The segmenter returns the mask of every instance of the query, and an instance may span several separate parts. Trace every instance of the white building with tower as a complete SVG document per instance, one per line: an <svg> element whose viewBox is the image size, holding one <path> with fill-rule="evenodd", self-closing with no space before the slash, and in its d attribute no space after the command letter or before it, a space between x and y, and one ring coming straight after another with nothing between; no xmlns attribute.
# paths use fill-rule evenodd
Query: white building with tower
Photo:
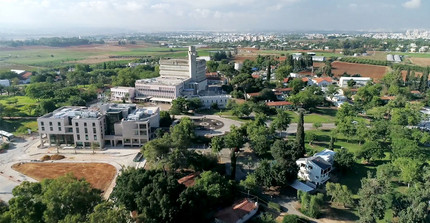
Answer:
<svg viewBox="0 0 430 223"><path fill-rule="evenodd" d="M162 59L159 61L160 67L160 77L148 79L137 80L135 84L136 92L136 100L159 102L170 102L180 96L195 95L202 91L206 90L207 86L206 71L206 61L203 59L197 59L197 53L194 46L190 46L188 52L188 59Z"/></svg>

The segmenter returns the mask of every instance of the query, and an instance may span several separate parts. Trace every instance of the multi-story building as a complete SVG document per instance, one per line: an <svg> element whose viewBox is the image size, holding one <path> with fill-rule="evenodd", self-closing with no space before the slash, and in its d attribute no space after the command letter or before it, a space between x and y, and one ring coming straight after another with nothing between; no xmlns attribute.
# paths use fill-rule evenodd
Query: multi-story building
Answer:
<svg viewBox="0 0 430 223"><path fill-rule="evenodd" d="M197 59L197 53L194 46L189 46L188 59L162 59L159 61L160 67L160 77L149 79L137 80L135 84L136 92L136 100L148 100L156 102L170 102L180 96L187 95L194 95L206 89L207 85L206 75L206 61L201 59Z"/></svg>
<svg viewBox="0 0 430 223"><path fill-rule="evenodd" d="M332 167L334 162L334 158L335 152L329 149L325 149L311 157L305 158L301 158L296 161L297 166L299 167L298 176L301 179L307 181L311 185L315 187L319 185L323 184L329 180L330 178L329 174L333 168Z"/></svg>
<svg viewBox="0 0 430 223"><path fill-rule="evenodd" d="M94 143L102 148L106 145L116 146L120 145L129 146L141 146L153 137L154 128L159 127L159 107L139 108L132 104L107 104L96 107L89 108L85 107L63 107L38 118L39 133L41 138L42 146L47 142L49 146L54 145L71 145L78 147L89 148Z"/></svg>
<svg viewBox="0 0 430 223"><path fill-rule="evenodd" d="M120 101L124 100L128 102L130 102L134 99L135 95L135 88L131 87L114 87L110 89L111 91L111 100L114 101Z"/></svg>

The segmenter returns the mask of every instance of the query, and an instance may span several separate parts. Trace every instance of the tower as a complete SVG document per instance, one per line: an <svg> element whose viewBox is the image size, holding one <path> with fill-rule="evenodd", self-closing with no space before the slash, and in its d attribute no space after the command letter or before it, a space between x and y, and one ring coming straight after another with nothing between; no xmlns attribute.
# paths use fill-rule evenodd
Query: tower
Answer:
<svg viewBox="0 0 430 223"><path fill-rule="evenodd" d="M197 70L196 63L197 53L195 49L195 46L189 46L188 55L188 60L190 76L193 80L196 79L196 68Z"/></svg>

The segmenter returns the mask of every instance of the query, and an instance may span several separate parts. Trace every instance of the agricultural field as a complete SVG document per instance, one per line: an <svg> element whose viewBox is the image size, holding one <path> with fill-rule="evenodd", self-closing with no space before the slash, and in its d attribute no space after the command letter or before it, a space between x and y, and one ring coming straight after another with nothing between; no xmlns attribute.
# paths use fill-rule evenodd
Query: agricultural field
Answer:
<svg viewBox="0 0 430 223"><path fill-rule="evenodd" d="M377 81L381 79L389 70L389 68L384 66L382 66L363 64L350 63L344 62L336 61L332 63L332 73L336 76L340 76L345 72L351 75L355 74L359 74L363 77L370 77Z"/></svg>
<svg viewBox="0 0 430 223"><path fill-rule="evenodd" d="M113 44L93 44L92 45L65 47L46 47L40 46L8 48L0 48L0 71L4 71L12 69L17 69L36 70L39 68L81 63L88 64L94 64L109 61L131 61L138 58L125 58L128 56L134 57L147 56L155 56L177 58L186 57L187 53L187 48L175 48L171 49L166 47L150 46L145 44L135 45L129 45L121 46ZM212 49L207 48L203 49L197 49L200 56L208 56L211 51L215 51L218 49ZM110 58L113 56L121 56L116 58Z"/></svg>
<svg viewBox="0 0 430 223"><path fill-rule="evenodd" d="M430 58L424 58L412 57L414 58L410 58L406 59L408 60L413 64L420 66L427 67L425 66L430 66Z"/></svg>
<svg viewBox="0 0 430 223"><path fill-rule="evenodd" d="M46 179L54 179L64 175L68 173L72 173L76 177L79 179L83 178L91 184L95 188L105 191L108 189L117 172L115 167L109 164L103 163L26 163L22 164L15 164L11 167L15 170L21 173L39 181Z"/></svg>

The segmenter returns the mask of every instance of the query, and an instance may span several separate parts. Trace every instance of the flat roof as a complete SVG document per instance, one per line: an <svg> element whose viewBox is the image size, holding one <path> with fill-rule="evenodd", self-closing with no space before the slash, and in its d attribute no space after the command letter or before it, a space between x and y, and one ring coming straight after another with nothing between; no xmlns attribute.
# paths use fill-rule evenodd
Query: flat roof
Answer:
<svg viewBox="0 0 430 223"><path fill-rule="evenodd" d="M181 84L190 79L191 78L183 78L165 77L156 77L158 78L154 78L146 79L136 80L136 84L144 84L157 85L176 86Z"/></svg>

